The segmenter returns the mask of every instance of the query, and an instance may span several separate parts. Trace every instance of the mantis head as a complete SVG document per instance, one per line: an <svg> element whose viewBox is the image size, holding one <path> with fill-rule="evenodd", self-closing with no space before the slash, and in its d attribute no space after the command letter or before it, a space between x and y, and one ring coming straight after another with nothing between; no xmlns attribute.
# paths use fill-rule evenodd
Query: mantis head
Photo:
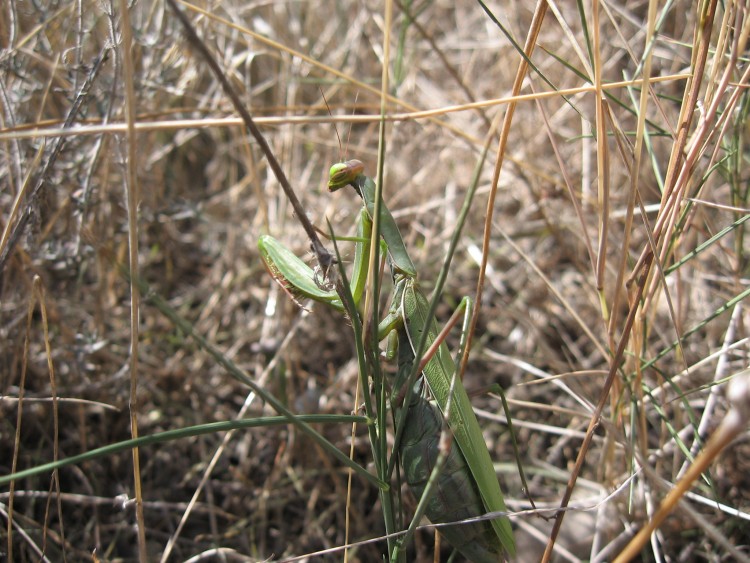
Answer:
<svg viewBox="0 0 750 563"><path fill-rule="evenodd" d="M361 161L354 159L346 162L334 164L330 169L328 187L329 191L333 192L353 182L364 170L364 165Z"/></svg>

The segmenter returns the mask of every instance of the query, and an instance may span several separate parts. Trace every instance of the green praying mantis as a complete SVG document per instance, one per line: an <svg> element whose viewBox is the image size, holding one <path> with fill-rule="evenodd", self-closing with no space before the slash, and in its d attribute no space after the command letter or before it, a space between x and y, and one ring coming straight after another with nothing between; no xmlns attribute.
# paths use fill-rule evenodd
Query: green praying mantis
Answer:
<svg viewBox="0 0 750 563"><path fill-rule="evenodd" d="M436 343L438 332L435 319L428 321L429 302L418 286L416 270L392 215L381 199L379 207L380 232L393 275L394 289L389 311L378 327L378 339L395 338L398 343L398 371L393 387L392 402L397 428L395 449L398 453L406 480L417 498L421 499L427 487L435 490L426 500L425 514L434 523L456 522L488 513L507 513L503 497L486 444L466 391L456 376L456 366L445 342ZM370 249L370 233L377 206L375 183L363 173L363 164L355 159L331 166L328 188L332 192L350 184L361 197L364 204L358 220L353 271L349 288L355 304L359 303L365 286ZM270 273L293 298L309 298L343 311L345 307L335 291L321 287L312 269L293 253L272 237L263 235L258 244L263 259ZM473 562L496 561L515 554L515 545L509 520L505 515L489 520L482 520L440 527L440 531L455 548ZM426 350L436 346L434 353L421 368L421 377L409 382L416 359L415 352L421 339L426 340ZM444 419L458 446L452 447L441 457L440 438ZM433 476L435 464L440 464L442 470ZM433 400L425 398L428 390ZM468 307L468 298L464 298L463 304Z"/></svg>

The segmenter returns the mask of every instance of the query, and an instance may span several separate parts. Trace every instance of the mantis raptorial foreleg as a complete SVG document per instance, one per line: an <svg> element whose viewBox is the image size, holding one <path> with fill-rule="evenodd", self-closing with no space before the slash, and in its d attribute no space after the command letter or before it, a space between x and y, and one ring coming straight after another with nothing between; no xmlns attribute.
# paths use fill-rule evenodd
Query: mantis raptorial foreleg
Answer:
<svg viewBox="0 0 750 563"><path fill-rule="evenodd" d="M445 343L436 343L438 332L435 320L427 318L429 305L416 280L417 274L392 215L381 200L380 205L380 232L385 243L394 277L394 294L388 316L379 324L378 335L382 338L392 332L397 333L399 344L399 373L393 394L402 397L405 393L407 402L401 412L403 435L397 445L406 477L417 497L421 497L425 486L432 479L441 492L439 496L428 499L425 513L434 523L449 522L490 513L505 513L506 509L494 469L478 423L465 390L456 377L455 364ZM509 520L502 516L491 520L441 529L448 541L473 561L497 561L505 554L514 555L515 547ZM310 268L269 236L259 241L262 256L274 278L293 296L311 298L341 310L343 306L334 292L320 289ZM362 174L363 166L358 160L332 166L329 187L332 191L351 184L365 202L357 235L363 239L376 206L374 181ZM442 455L437 447L444 417L459 447L448 449L445 470L438 475L431 470ZM368 248L362 242L357 249L351 287L355 303L360 299ZM435 343L434 353L421 370L414 367L417 345L424 338L427 350ZM428 387L435 403L426 400L420 390ZM409 375L421 371L422 381ZM447 505L440 498L451 498ZM409 393L414 387L419 387L418 391Z"/></svg>
<svg viewBox="0 0 750 563"><path fill-rule="evenodd" d="M259 238L258 245L261 256L268 271L284 290L296 301L306 298L330 305L340 311L344 311L344 307L336 291L332 289L327 289L318 285L316 272L281 243L270 235L263 235ZM357 226L354 266L350 282L350 290L355 303L358 303L363 292L366 279L366 264L369 256L370 232L371 223L365 210L362 210Z"/></svg>

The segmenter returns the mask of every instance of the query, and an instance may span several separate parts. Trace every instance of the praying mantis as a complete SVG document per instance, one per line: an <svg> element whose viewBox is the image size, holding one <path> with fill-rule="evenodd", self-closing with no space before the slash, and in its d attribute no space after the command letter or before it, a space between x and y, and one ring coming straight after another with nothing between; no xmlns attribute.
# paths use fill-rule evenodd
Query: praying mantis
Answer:
<svg viewBox="0 0 750 563"><path fill-rule="evenodd" d="M389 311L378 327L378 339L395 336L398 343L398 373L394 383L392 404L396 419L396 446L406 480L419 500L427 487L436 490L427 500L425 514L434 523L454 522L491 513L503 513L507 511L489 453L466 391L457 379L455 363L445 343L440 342L421 370L422 376L413 381L415 352L421 339L426 341L425 349L431 348L437 339L438 332L435 320L428 320L429 303L419 287L416 271L391 212L380 200L380 232L393 274L394 290ZM350 184L360 196L364 204L358 220L353 273L349 287L355 304L359 302L363 292L370 249L369 241L376 204L375 182L363 174L364 166L358 159L331 166L328 188L332 192ZM309 298L343 311L344 307L336 292L320 287L312 269L274 238L264 234L258 244L262 258L271 274L293 298ZM440 531L455 548L473 562L496 561L515 554L515 545L509 520L505 515L492 519L441 527ZM457 445L441 455L440 438L444 419ZM432 476L436 463L441 463L442 471ZM463 305L469 307L469 299L464 297ZM427 389L434 400L426 400Z"/></svg>

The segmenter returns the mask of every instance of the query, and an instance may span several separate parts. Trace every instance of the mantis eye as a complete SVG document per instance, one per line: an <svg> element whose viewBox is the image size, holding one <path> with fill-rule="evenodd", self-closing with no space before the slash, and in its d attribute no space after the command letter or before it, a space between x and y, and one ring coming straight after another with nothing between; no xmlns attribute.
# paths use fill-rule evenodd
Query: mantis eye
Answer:
<svg viewBox="0 0 750 563"><path fill-rule="evenodd" d="M353 182L356 177L363 173L364 165L361 161L355 159L346 162L334 164L330 169L328 187L329 191L333 192Z"/></svg>

